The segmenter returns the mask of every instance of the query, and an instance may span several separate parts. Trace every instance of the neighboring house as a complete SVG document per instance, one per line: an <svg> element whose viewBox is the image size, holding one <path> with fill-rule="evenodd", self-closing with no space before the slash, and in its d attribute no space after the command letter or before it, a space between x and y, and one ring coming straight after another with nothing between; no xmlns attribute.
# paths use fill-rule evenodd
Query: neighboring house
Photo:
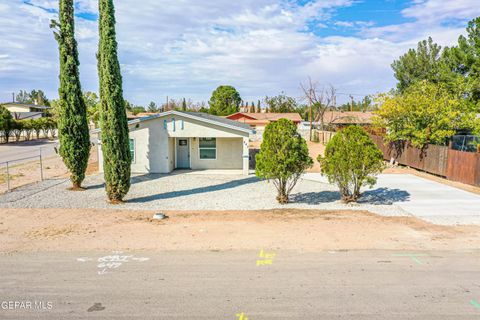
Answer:
<svg viewBox="0 0 480 320"><path fill-rule="evenodd" d="M302 121L301 116L297 113L256 113L238 112L233 114L226 117L228 119L240 122L248 125L255 130L255 134L251 137L253 141L261 140L264 132L265 128L269 123L277 121L280 119L288 119L294 122L298 127Z"/></svg>
<svg viewBox="0 0 480 320"><path fill-rule="evenodd" d="M176 111L172 110L147 117L136 119L128 122L133 173L169 173L176 169L205 170L209 169L230 170L241 170L243 174L248 175L249 169L249 136L252 131L248 125L220 117L202 113ZM100 133L99 150L99 157L100 171L103 172L103 158L101 150L101 133ZM95 129L93 133L101 131Z"/></svg>
<svg viewBox="0 0 480 320"><path fill-rule="evenodd" d="M127 119L130 120L134 120L140 118L148 117L151 116L156 115L161 112L144 112L136 114L135 115L132 113L127 112Z"/></svg>
<svg viewBox="0 0 480 320"><path fill-rule="evenodd" d="M351 125L358 125L362 126L367 127L372 125L373 121L374 114L370 112L352 111L326 111L323 117L323 121L324 125L328 128L340 129L346 126Z"/></svg>
<svg viewBox="0 0 480 320"><path fill-rule="evenodd" d="M51 107L34 104L28 104L13 102L9 103L4 103L0 104L8 110L12 114L13 118L19 120L32 119L36 119L44 117L47 110L51 109Z"/></svg>

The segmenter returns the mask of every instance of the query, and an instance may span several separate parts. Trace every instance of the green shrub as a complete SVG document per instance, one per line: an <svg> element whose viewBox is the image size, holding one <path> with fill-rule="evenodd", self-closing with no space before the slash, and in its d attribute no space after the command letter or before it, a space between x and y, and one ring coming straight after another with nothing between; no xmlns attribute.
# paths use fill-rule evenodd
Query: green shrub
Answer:
<svg viewBox="0 0 480 320"><path fill-rule="evenodd" d="M356 202L360 196L360 189L364 186L372 186L376 184L376 175L382 171L384 167L383 154L368 135L361 127L355 126L349 126L335 135L326 146L325 157L319 156L318 160L321 166L322 174L328 177L329 182L336 184L339 188L343 202Z"/></svg>
<svg viewBox="0 0 480 320"><path fill-rule="evenodd" d="M14 120L12 115L11 114L5 107L1 106L0 107L0 130L3 134L6 143L8 143L10 138L13 127Z"/></svg>
<svg viewBox="0 0 480 320"><path fill-rule="evenodd" d="M256 156L256 174L259 178L266 179L273 182L278 192L277 199L279 203L283 204L288 203L290 193L303 172L313 164L313 160L309 156L308 148L305 140L297 132L295 124L291 121L286 119L280 119L279 121L270 123L265 129L261 146L260 151Z"/></svg>

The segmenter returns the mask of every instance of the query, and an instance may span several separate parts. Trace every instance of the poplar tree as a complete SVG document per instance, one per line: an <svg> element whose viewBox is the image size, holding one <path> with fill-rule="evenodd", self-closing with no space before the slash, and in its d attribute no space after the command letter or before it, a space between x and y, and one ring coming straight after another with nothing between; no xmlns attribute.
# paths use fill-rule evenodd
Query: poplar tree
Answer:
<svg viewBox="0 0 480 320"><path fill-rule="evenodd" d="M187 99L183 98L182 105L182 111L187 111L187 107L186 100Z"/></svg>
<svg viewBox="0 0 480 320"><path fill-rule="evenodd" d="M55 30L54 34L59 46L60 67L59 106L58 133L59 132L60 149L59 151L64 163L70 172L70 179L73 186L72 190L77 190L81 189L81 184L85 177L90 150L89 130L88 126L86 105L83 97L79 75L79 60L78 56L77 43L74 36L74 5L73 0L60 0L59 5L59 21L52 20L50 27Z"/></svg>
<svg viewBox="0 0 480 320"><path fill-rule="evenodd" d="M99 0L99 50L97 55L100 84L100 98L101 102L100 113L102 150L103 154L104 174L107 196L112 203L122 202L124 196L128 193L130 186L131 164L132 159L129 148L129 134L125 106L125 102L123 98L122 79L119 62L117 54L117 45L115 27L115 13L113 0Z"/></svg>

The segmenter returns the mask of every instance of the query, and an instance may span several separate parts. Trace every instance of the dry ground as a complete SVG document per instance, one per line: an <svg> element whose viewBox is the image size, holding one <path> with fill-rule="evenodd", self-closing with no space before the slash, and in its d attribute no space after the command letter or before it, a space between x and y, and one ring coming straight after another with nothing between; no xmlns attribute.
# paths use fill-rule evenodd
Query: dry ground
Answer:
<svg viewBox="0 0 480 320"><path fill-rule="evenodd" d="M405 217L383 217L368 212L307 210L225 211L166 212L171 218L163 221L152 221L153 212L149 211L36 209L3 209L0 218L0 252L71 251L113 250L256 250L261 247L282 250L315 251L351 249L420 250L456 250L480 248L480 227L470 226L447 227L434 225L415 218Z"/></svg>
<svg viewBox="0 0 480 320"><path fill-rule="evenodd" d="M18 164L10 167L9 171L11 179L10 180L10 188L13 189L26 185L40 181L41 177L39 160ZM69 172L59 155L53 155L55 156L50 156L43 159L43 179L49 179L61 177L68 177ZM86 174L89 175L98 173L98 163L97 148L93 147L90 154L89 163ZM7 191L6 178L6 167L0 167L0 194Z"/></svg>

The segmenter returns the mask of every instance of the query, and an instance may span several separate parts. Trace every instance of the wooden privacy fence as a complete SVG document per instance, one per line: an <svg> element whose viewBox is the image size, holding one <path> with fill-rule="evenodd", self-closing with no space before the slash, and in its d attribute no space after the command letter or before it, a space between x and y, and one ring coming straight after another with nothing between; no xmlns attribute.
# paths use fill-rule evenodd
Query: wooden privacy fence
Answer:
<svg viewBox="0 0 480 320"><path fill-rule="evenodd" d="M480 186L480 153L475 153L453 150L446 146L429 145L423 150L411 146L408 142L396 143L385 143L382 136L370 135L374 142L382 151L384 155L384 159L390 161L393 157L399 164L407 166L437 175L445 177L450 180L456 181L472 185Z"/></svg>
<svg viewBox="0 0 480 320"><path fill-rule="evenodd" d="M448 152L448 160L446 177L450 180L457 181L468 184L473 185L480 186L480 153L476 153L460 151L449 149Z"/></svg>

